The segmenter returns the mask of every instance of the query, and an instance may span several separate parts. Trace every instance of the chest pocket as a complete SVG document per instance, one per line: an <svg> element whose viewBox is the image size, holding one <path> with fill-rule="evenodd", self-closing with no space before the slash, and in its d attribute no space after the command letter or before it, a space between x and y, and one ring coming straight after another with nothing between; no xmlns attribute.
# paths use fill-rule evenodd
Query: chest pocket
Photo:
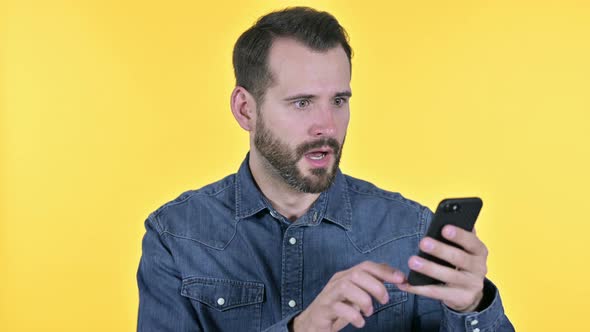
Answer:
<svg viewBox="0 0 590 332"><path fill-rule="evenodd" d="M389 307L399 305L404 303L407 299L408 294L400 290L393 284L386 283L384 284L389 294L389 300L386 304L382 304L374 299L373 298L373 302L374 314Z"/></svg>
<svg viewBox="0 0 590 332"><path fill-rule="evenodd" d="M360 330L364 331L406 331L407 322L404 314L404 310L408 297L408 293L400 290L393 284L385 283L385 286L389 294L389 301L383 305L374 299L373 300L373 314L369 317L365 318L366 325ZM349 325L341 331L345 332L359 330L349 324Z"/></svg>
<svg viewBox="0 0 590 332"><path fill-rule="evenodd" d="M262 304L264 300L264 284L255 282L213 278L192 277L183 280L181 291L181 295L190 299L199 319L199 322L205 330L220 331L232 330L249 331L260 331L260 325Z"/></svg>

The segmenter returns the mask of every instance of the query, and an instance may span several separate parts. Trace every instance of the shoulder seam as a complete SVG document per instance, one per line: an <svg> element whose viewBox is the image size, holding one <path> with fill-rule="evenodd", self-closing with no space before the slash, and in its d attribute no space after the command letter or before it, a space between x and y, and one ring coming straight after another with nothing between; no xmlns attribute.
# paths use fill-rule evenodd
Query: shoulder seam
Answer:
<svg viewBox="0 0 590 332"><path fill-rule="evenodd" d="M429 209L428 207L424 206L423 206L420 212L420 219L419 217L420 224L419 228L420 236L423 237L425 236L426 232L426 227Z"/></svg>
<svg viewBox="0 0 590 332"><path fill-rule="evenodd" d="M167 209L170 207L181 204L185 202L192 197L196 195L201 195L209 197L217 195L222 192L226 190L236 183L232 178L232 181L225 186L212 193L208 194L201 191L204 187L196 190L185 192L186 196L182 197L183 193L180 197L165 204L159 208L154 212L154 216L157 217ZM181 197L183 198L179 199Z"/></svg>
<svg viewBox="0 0 590 332"><path fill-rule="evenodd" d="M416 202L412 202L398 193L389 192L379 188L375 187L370 191L362 191L358 190L351 186L348 186L350 190L358 194L364 195L375 196L391 201L395 201L403 204L415 210L420 213L423 206ZM398 197L392 197L388 195L394 195Z"/></svg>
<svg viewBox="0 0 590 332"><path fill-rule="evenodd" d="M148 222L153 225L159 236L161 236L163 232L163 229L158 219L158 215L156 214L150 214L148 217Z"/></svg>

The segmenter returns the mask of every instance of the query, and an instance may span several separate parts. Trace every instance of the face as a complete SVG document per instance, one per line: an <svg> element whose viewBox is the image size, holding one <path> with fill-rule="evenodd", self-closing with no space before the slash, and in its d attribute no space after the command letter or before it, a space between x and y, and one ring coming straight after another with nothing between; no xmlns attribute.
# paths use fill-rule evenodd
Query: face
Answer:
<svg viewBox="0 0 590 332"><path fill-rule="evenodd" d="M254 145L268 171L278 176L294 189L307 193L318 193L327 189L332 183L338 168L350 115L349 107L350 89L350 66L345 52L340 46L322 52L314 51L291 39L276 39L269 53L269 65L273 78L273 85L267 89L262 105L257 105Z"/></svg>

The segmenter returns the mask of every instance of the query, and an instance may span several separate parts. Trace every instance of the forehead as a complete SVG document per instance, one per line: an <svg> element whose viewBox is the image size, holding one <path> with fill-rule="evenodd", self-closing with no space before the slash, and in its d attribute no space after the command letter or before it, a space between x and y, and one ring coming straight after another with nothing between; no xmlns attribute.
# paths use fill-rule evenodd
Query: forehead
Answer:
<svg viewBox="0 0 590 332"><path fill-rule="evenodd" d="M277 38L273 43L269 53L268 62L273 79L273 84L271 88L286 93L312 92L331 91L341 91L349 89L350 79L350 66L348 58L343 48L339 45L329 49L320 51L314 50L291 38Z"/></svg>

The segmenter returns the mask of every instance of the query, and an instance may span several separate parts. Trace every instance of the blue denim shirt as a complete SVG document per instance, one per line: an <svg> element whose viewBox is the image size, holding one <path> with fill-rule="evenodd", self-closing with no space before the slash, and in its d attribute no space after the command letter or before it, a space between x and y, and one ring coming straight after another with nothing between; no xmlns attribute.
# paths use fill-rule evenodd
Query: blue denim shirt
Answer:
<svg viewBox="0 0 590 332"><path fill-rule="evenodd" d="M407 259L418 251L418 242L424 235L433 214L429 209L394 193L380 189L369 183L338 173L332 186L320 195L305 215L292 222L276 212L256 186L249 169L247 156L237 173L200 189L187 192L153 212L145 223L146 233L143 239L143 251L137 275L140 299L137 331L288 331L288 323L311 303L334 274L367 260L388 264L408 273ZM366 319L365 331L514 331L513 327L505 315L498 292L491 282L485 281L485 290L492 296L489 306L480 312L456 313L438 301L401 291L391 284L385 283L390 300L383 305L374 300L374 313ZM343 330L355 330L351 324Z"/></svg>

